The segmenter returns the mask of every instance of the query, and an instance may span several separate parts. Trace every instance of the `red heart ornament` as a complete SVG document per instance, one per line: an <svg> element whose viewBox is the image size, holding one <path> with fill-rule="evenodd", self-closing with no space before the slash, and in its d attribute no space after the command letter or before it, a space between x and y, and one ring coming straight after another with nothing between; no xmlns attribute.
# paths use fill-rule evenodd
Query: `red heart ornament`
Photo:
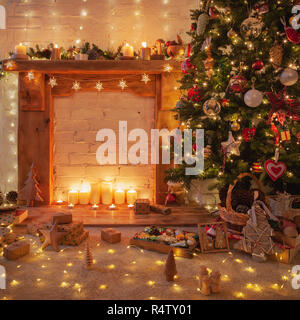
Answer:
<svg viewBox="0 0 300 320"><path fill-rule="evenodd" d="M264 165L265 169L270 177L274 182L278 180L279 178L283 176L287 169L286 165L282 162L277 162L273 160L267 160Z"/></svg>
<svg viewBox="0 0 300 320"><path fill-rule="evenodd" d="M247 142L251 141L254 137L256 132L256 128L254 127L250 128L246 128L242 131L242 135L245 141Z"/></svg>

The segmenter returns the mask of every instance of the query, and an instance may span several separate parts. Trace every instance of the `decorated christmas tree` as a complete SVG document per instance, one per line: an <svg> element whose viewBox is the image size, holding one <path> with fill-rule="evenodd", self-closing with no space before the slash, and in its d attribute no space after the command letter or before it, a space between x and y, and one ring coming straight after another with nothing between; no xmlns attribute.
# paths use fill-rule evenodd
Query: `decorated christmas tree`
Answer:
<svg viewBox="0 0 300 320"><path fill-rule="evenodd" d="M300 55L300 23L297 14L299 1L283 0L246 1L242 0L213 0L200 1L200 8L190 12L193 22L188 33L191 37L191 42L188 47L187 56L181 67L184 74L181 83L182 96L176 106L177 116L184 128L197 129L201 128L205 130L205 147L209 146L210 156L205 158L205 170L198 176L185 176L186 163L168 171L168 180L183 182L188 188L193 179L202 179L217 178L217 185L219 189L233 182L241 172L251 172L273 191L284 190L297 194L300 181L300 109L298 72ZM194 143L193 150L197 153L198 147Z"/></svg>

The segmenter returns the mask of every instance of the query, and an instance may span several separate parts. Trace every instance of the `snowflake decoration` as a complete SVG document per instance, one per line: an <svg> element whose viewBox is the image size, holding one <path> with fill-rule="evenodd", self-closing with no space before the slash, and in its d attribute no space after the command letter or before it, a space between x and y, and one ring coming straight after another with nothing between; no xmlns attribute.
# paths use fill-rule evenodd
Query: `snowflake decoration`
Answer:
<svg viewBox="0 0 300 320"><path fill-rule="evenodd" d="M144 73L142 76L142 77L141 81L145 83L146 84L151 81L149 75Z"/></svg>
<svg viewBox="0 0 300 320"><path fill-rule="evenodd" d="M100 91L104 89L103 85L99 80L96 84L95 88L99 91L97 92L102 92Z"/></svg>
<svg viewBox="0 0 300 320"><path fill-rule="evenodd" d="M52 77L51 77L48 84L52 87L50 88L53 88L58 85L57 82L56 78Z"/></svg>
<svg viewBox="0 0 300 320"><path fill-rule="evenodd" d="M81 89L80 83L78 81L74 81L73 84L72 89L76 91Z"/></svg>
<svg viewBox="0 0 300 320"><path fill-rule="evenodd" d="M5 63L5 68L8 69L13 68L13 62L11 61L9 61Z"/></svg>
<svg viewBox="0 0 300 320"><path fill-rule="evenodd" d="M128 86L125 80L121 79L123 80L121 80L120 79L119 86L123 91L127 86L128 88Z"/></svg>
<svg viewBox="0 0 300 320"><path fill-rule="evenodd" d="M163 67L164 72L171 72L172 68L169 64L164 65L164 69Z"/></svg>
<svg viewBox="0 0 300 320"><path fill-rule="evenodd" d="M27 76L25 76L29 79L27 80L33 80L35 77L33 72L28 72Z"/></svg>

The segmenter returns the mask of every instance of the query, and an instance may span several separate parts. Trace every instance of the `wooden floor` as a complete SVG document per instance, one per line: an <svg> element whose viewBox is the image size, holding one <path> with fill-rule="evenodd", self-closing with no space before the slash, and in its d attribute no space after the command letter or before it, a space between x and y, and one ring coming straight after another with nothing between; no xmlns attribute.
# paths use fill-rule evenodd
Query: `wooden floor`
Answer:
<svg viewBox="0 0 300 320"><path fill-rule="evenodd" d="M66 206L43 206L45 207L30 208L28 209L29 213L29 217L22 224L35 223L42 223L51 221L51 217L54 213L63 212L72 212L73 216L73 221L76 222L83 221L84 225L89 226L117 227L120 226L145 226L150 225L173 226L194 226L201 222L208 220L211 216L206 210L198 208L177 207L171 208L171 214L166 216L162 215L163 214L152 213L148 215L135 215L132 209L128 209L128 206L121 206L116 210L113 211L109 210L104 206L100 206L98 210L92 210L90 206L77 206L71 210Z"/></svg>

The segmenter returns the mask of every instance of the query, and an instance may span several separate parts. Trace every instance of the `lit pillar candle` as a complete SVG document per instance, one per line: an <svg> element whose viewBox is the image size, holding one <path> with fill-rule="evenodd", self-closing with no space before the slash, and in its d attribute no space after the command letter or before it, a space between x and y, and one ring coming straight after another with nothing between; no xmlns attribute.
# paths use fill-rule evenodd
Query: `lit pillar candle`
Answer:
<svg viewBox="0 0 300 320"><path fill-rule="evenodd" d="M141 60L150 60L151 58L151 48L149 48L148 49L147 44L148 43L144 42L142 43L142 47L140 51L140 56Z"/></svg>
<svg viewBox="0 0 300 320"><path fill-rule="evenodd" d="M79 193L79 203L83 205L89 204L90 198L90 192L88 187L85 187L81 188L81 189Z"/></svg>
<svg viewBox="0 0 300 320"><path fill-rule="evenodd" d="M68 193L68 203L71 204L75 205L78 204L78 191L76 190L70 190Z"/></svg>
<svg viewBox="0 0 300 320"><path fill-rule="evenodd" d="M124 204L125 202L125 194L124 190L121 189L117 189L119 190L116 190L114 196L115 194L115 204Z"/></svg>
<svg viewBox="0 0 300 320"><path fill-rule="evenodd" d="M99 204L100 202L100 188L98 183L94 183L96 184L91 184L90 202L90 203L94 205L95 204Z"/></svg>
<svg viewBox="0 0 300 320"><path fill-rule="evenodd" d="M26 56L27 50L26 46L21 43L19 45L15 46L15 55L21 55Z"/></svg>
<svg viewBox="0 0 300 320"><path fill-rule="evenodd" d="M133 205L135 202L137 198L137 192L134 190L132 189L128 191L127 194L127 204L129 205Z"/></svg>
<svg viewBox="0 0 300 320"><path fill-rule="evenodd" d="M122 51L123 55L123 56L132 57L134 56L134 50L132 46L130 46L127 42L124 47L123 45Z"/></svg>
<svg viewBox="0 0 300 320"><path fill-rule="evenodd" d="M102 182L102 194L101 192L102 198L102 203L108 205L112 204L112 183L108 182Z"/></svg>
<svg viewBox="0 0 300 320"><path fill-rule="evenodd" d="M51 60L60 60L60 48L59 50L57 43L52 50L51 56Z"/></svg>

